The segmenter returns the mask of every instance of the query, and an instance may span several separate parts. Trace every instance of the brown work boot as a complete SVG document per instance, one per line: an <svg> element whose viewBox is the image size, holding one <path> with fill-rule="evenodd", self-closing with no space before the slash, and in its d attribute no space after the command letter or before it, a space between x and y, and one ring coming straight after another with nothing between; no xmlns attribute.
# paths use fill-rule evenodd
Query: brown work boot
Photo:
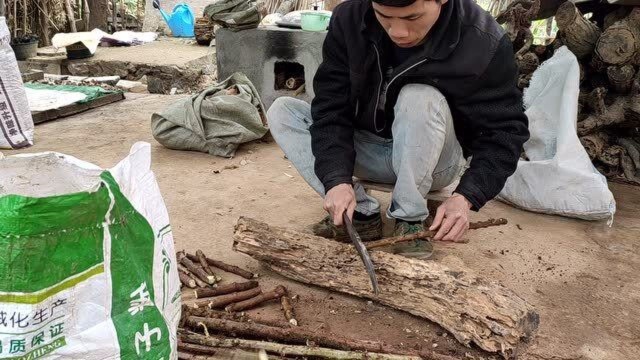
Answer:
<svg viewBox="0 0 640 360"><path fill-rule="evenodd" d="M425 259L429 258L433 253L433 245L429 240L420 239L396 244L391 251L396 254L414 258ZM400 220L396 220L393 236L403 236L425 231L425 227L424 223L411 223Z"/></svg>
<svg viewBox="0 0 640 360"><path fill-rule="evenodd" d="M315 235L335 240L337 241L350 243L351 241L345 229L341 226L339 227L334 225L331 216L327 216L318 223L313 225L313 232ZM358 220L354 218L352 222L355 228L360 236L362 241L370 241L380 239L382 235L382 222L380 216L376 216L370 220Z"/></svg>

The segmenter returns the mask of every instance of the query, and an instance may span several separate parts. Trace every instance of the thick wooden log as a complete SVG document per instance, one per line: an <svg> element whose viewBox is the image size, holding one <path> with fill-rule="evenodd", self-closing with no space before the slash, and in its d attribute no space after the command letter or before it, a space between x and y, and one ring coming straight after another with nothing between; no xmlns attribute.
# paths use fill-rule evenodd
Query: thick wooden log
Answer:
<svg viewBox="0 0 640 360"><path fill-rule="evenodd" d="M627 94L630 90L633 84L635 70L633 66L629 64L622 66L609 66L607 69L607 76L611 85L616 92L620 94Z"/></svg>
<svg viewBox="0 0 640 360"><path fill-rule="evenodd" d="M480 278L467 269L453 269L434 261L424 261L373 250L370 255L375 267L381 290L377 297L371 291L369 278L356 251L351 246L301 232L270 226L262 222L242 217L236 224L233 249L263 262L277 273L295 280L370 299L389 306L438 323L465 345L472 343L487 351L500 353L506 357L513 356L534 333L539 323L539 316L530 304L502 285Z"/></svg>
<svg viewBox="0 0 640 360"><path fill-rule="evenodd" d="M635 64L640 66L640 7L635 7L626 18L617 22L610 26L603 32L596 45L595 52L599 58L607 64L616 65Z"/></svg>
<svg viewBox="0 0 640 360"><path fill-rule="evenodd" d="M558 27L562 32L562 39L565 45L580 59L586 57L592 53L601 34L601 32L598 26L586 19L572 2L568 1L561 5L558 9L555 17Z"/></svg>

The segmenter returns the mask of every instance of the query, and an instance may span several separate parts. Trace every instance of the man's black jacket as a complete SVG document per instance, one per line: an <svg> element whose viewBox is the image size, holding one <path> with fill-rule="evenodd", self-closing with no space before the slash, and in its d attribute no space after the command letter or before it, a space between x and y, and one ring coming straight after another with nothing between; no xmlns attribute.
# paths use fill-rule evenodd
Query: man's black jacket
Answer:
<svg viewBox="0 0 640 360"><path fill-rule="evenodd" d="M470 166L463 175L456 191L467 198L476 211L501 191L506 180L515 170L522 146L529 136L527 118L523 111L521 92L516 88L517 73L511 42L494 19L471 0L449 0L443 7L439 19L427 36L427 40L409 60L395 68L388 86L385 112L377 111L378 96L384 80L382 72L388 64L390 40L376 19L369 0L347 0L335 8L323 47L323 61L314 78L315 97L312 103L312 147L315 158L315 171L327 191L338 184L351 183L355 158L353 139L354 129L364 129L387 138L393 137L390 132L394 106L401 88L410 83L427 84L438 88L447 100L452 112L456 134L466 157L473 156Z"/></svg>

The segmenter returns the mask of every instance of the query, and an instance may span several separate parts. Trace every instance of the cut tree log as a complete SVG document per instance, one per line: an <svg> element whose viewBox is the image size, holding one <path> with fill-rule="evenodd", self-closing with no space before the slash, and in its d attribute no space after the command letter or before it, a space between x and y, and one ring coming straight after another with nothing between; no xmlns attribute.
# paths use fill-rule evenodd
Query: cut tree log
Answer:
<svg viewBox="0 0 640 360"><path fill-rule="evenodd" d="M598 26L586 19L572 2L568 1L559 6L555 17L558 27L562 32L562 39L564 44L580 59L584 58L592 54L601 32Z"/></svg>
<svg viewBox="0 0 640 360"><path fill-rule="evenodd" d="M606 15L603 22L603 30L605 30L615 23L627 17L633 8L628 6L620 6L620 7Z"/></svg>
<svg viewBox="0 0 640 360"><path fill-rule="evenodd" d="M631 89L636 71L632 65L628 64L623 66L609 66L607 69L607 76L611 85L616 92L620 94L627 94Z"/></svg>
<svg viewBox="0 0 640 360"><path fill-rule="evenodd" d="M454 269L433 261L424 261L373 250L370 255L375 267L381 291L377 297L370 290L370 280L355 249L351 246L297 231L276 227L249 218L241 217L236 224L233 249L260 260L276 272L292 279L369 299L432 321L441 325L465 345L472 343L487 351L500 353L507 358L513 356L536 331L539 321L539 316L532 306L510 290L499 284L480 278L467 269L462 268Z"/></svg>
<svg viewBox="0 0 640 360"><path fill-rule="evenodd" d="M598 57L608 64L615 65L624 65L630 63L640 65L640 7L635 7L626 18L615 23L606 29L599 38L595 50Z"/></svg>

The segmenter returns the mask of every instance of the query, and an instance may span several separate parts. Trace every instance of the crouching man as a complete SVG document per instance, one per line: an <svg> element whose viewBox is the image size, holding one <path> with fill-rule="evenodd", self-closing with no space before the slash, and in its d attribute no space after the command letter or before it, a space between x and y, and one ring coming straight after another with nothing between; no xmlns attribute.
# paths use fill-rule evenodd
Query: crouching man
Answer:
<svg viewBox="0 0 640 360"><path fill-rule="evenodd" d="M391 203L385 216L395 219L395 236L424 231L429 213L425 199L428 193L448 186L458 178L463 168L465 158L472 158L451 196L439 206L429 229L438 230L434 240L456 241L468 230L470 209L476 211L500 192L506 180L515 170L523 144L528 138L527 119L523 111L522 96L516 85L517 72L511 42L494 19L471 0L347 0L335 8L323 47L323 61L314 78L315 97L311 105L293 98L278 98L268 111L269 125L274 138L301 175L324 199L324 209L330 214L313 228L317 235L338 239L348 239L342 227L341 215L346 211L364 240L380 238L382 227L379 202L354 181L352 177L394 185ZM396 250L402 253L425 257L431 253L431 244L422 241Z"/></svg>

